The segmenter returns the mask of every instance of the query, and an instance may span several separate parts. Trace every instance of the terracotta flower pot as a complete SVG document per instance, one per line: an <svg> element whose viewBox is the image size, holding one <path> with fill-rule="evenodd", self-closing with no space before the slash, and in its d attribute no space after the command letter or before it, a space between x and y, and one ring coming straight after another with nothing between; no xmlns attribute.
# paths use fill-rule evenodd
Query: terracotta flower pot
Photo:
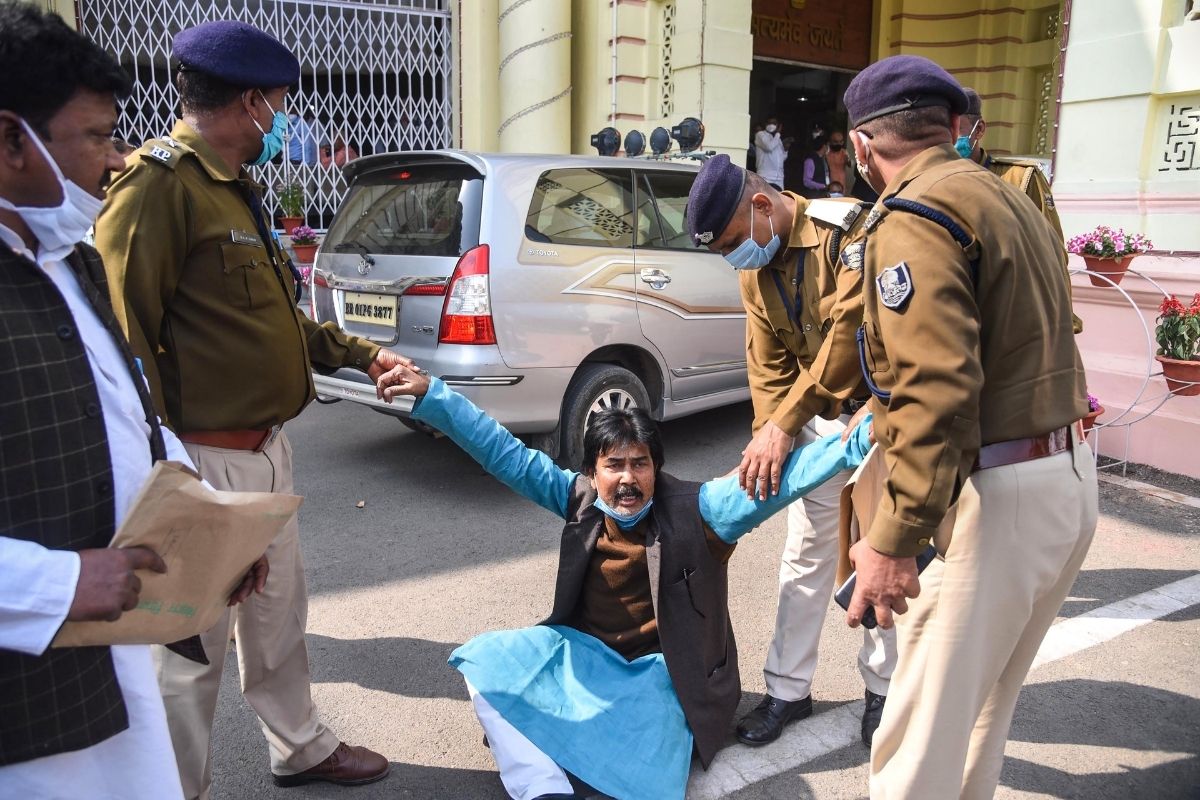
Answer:
<svg viewBox="0 0 1200 800"><path fill-rule="evenodd" d="M1095 411L1091 411L1081 420L1083 429L1085 434L1091 430L1097 418L1106 412L1104 406L1099 406Z"/></svg>
<svg viewBox="0 0 1200 800"><path fill-rule="evenodd" d="M1178 360L1156 354L1155 359L1162 364L1163 373L1169 391L1173 394L1179 396L1195 396L1200 395L1200 360Z"/></svg>
<svg viewBox="0 0 1200 800"><path fill-rule="evenodd" d="M300 244L292 243L292 249L298 262L305 264L310 264L314 261L316 252L319 246L318 244Z"/></svg>
<svg viewBox="0 0 1200 800"><path fill-rule="evenodd" d="M1087 268L1090 272L1102 274L1111 279L1111 283L1096 275L1089 274L1088 277L1093 286L1104 288L1121 282L1134 256L1130 255L1120 258L1100 258L1092 256L1083 256Z"/></svg>
<svg viewBox="0 0 1200 800"><path fill-rule="evenodd" d="M283 216L281 219L281 226L285 235L289 235L294 228L304 224L305 218L301 216Z"/></svg>

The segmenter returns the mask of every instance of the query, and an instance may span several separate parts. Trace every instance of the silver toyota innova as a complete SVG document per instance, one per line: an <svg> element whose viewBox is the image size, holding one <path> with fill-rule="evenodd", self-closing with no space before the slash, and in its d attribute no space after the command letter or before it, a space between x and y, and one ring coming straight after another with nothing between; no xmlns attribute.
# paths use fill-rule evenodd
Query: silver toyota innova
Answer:
<svg viewBox="0 0 1200 800"><path fill-rule="evenodd" d="M685 205L699 163L573 156L484 154L448 150L377 155L354 160L345 169L351 187L319 251L313 273L312 312L315 318L398 351L457 389L512 431L577 468L587 417L600 408L638 406L665 420L748 399L744 318L735 271L718 255L693 247L685 227ZM345 368L331 375L314 375L321 398L351 400L397 416L411 427L411 400L384 405L363 373Z"/></svg>

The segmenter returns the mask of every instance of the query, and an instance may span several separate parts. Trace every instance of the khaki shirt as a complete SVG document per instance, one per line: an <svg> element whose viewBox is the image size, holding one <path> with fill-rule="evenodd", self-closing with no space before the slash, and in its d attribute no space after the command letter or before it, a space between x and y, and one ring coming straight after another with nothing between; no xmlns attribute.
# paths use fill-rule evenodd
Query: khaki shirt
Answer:
<svg viewBox="0 0 1200 800"><path fill-rule="evenodd" d="M222 160L190 126L180 120L168 138L149 141L127 159L127 169L114 179L96 226L96 244L104 259L116 312L142 364L160 415L178 432L265 429L295 417L315 396L311 373L313 363L328 370L352 365L365 370L375 358L378 346L340 332L330 323L319 325L308 318L294 304L294 281L276 242L264 241L238 185L261 195L261 188L242 171L231 175Z"/></svg>
<svg viewBox="0 0 1200 800"><path fill-rule="evenodd" d="M888 555L913 556L925 548L967 478L981 445L1045 434L1083 417L1088 410L1083 366L1072 335L1068 287L1063 272L1064 250L1035 207L1023 200L1019 191L945 145L922 151L891 181L882 197L897 196L929 206L957 223L973 241L965 251L942 226L913 213L875 208L865 223L867 242L863 293L866 363L877 389L892 393L888 401L874 400L876 438L885 452L888 478L878 512L867 535L873 548ZM973 281L968 257L979 257L977 279Z"/></svg>
<svg viewBox="0 0 1200 800"><path fill-rule="evenodd" d="M795 436L815 415L831 419L839 415L844 400L864 393L854 337L862 319L861 291L862 283L861 258L854 262L856 269L830 260L829 249L835 231L842 230L841 252L862 226L863 212L843 227L807 215L811 200L786 192L796 203L796 214L785 246L771 263L758 270L742 270L739 275L741 294L747 315L747 364L754 414L753 431L772 421L790 436ZM846 207L848 214L858 207L854 200L824 200L827 209L831 203Z"/></svg>
<svg viewBox="0 0 1200 800"><path fill-rule="evenodd" d="M1016 187L1030 198L1052 228L1059 242L1065 242L1064 236L1048 180L1035 161L1026 159L1003 157L993 157L981 148L981 164L1006 182ZM1072 312L1073 329L1077 335L1083 328L1082 320ZM1070 274L1067 268L1068 289L1070 289Z"/></svg>

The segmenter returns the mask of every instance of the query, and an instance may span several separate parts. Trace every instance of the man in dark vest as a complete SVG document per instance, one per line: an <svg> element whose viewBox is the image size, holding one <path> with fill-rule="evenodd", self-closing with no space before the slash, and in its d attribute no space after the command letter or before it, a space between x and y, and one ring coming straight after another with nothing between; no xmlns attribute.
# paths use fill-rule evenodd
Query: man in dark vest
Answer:
<svg viewBox="0 0 1200 800"><path fill-rule="evenodd" d="M463 675L507 791L513 798L573 798L568 772L600 791L619 798L683 799L693 748L706 769L725 737L741 695L737 653L727 607L727 562L739 537L833 475L860 462L869 445L865 425L843 442L838 434L797 449L785 464L779 494L754 501L739 487L736 474L702 484L681 481L661 471L665 458L656 426L642 409L592 414L585 434L582 474L558 468L545 454L532 450L439 379L399 366L381 376L376 389L387 403L400 394L416 396L413 417L445 433L503 483L565 520L553 610L544 622L531 628L484 633L453 652L450 661Z"/></svg>
<svg viewBox="0 0 1200 800"><path fill-rule="evenodd" d="M180 442L158 424L146 386L110 307L104 268L94 250L81 243L99 210L110 173L125 166L111 138L117 114L115 100L128 94L131 80L104 51L34 4L0 2L0 205L0 505L0 797L117 797L139 800L181 798L181 790L149 646L49 648L63 621L114 620L137 605L141 585L137 570L166 570L160 557L146 548L111 549L107 546L156 460L167 457L190 464ZM244 598L251 588L245 583L234 599Z"/></svg>

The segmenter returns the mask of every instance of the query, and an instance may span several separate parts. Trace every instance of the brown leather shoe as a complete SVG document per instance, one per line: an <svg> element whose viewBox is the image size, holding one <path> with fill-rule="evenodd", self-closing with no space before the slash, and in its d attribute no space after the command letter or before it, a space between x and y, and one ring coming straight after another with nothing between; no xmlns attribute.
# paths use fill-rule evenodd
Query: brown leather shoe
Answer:
<svg viewBox="0 0 1200 800"><path fill-rule="evenodd" d="M323 761L308 770L292 775L273 775L275 785L282 787L293 787L316 781L322 781L342 785L361 785L374 782L383 778L389 773L390 764L385 757L364 747L347 745L343 742L339 744L332 754Z"/></svg>

